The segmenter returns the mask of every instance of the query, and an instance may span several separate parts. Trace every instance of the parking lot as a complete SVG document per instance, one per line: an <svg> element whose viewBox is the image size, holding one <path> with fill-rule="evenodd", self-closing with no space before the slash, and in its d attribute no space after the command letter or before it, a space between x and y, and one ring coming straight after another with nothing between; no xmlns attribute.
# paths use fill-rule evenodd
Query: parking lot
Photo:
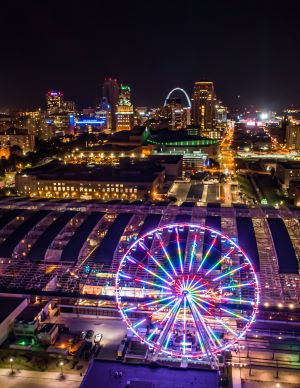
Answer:
<svg viewBox="0 0 300 388"><path fill-rule="evenodd" d="M176 197L179 202L190 201L195 201L204 203L211 202L220 202L220 185L216 179L211 179L204 182L198 180L184 181L180 182L178 181L173 184L168 194L170 196Z"/></svg>
<svg viewBox="0 0 300 388"><path fill-rule="evenodd" d="M117 356L117 350L122 340L127 333L126 325L120 319L94 318L90 318L80 317L80 319L73 317L68 318L59 316L59 317L54 318L50 321L63 324L70 329L70 333L77 333L82 331L93 330L95 335L100 332L103 336L101 342L101 349L96 357L99 358L115 360ZM95 341L93 336L92 341Z"/></svg>

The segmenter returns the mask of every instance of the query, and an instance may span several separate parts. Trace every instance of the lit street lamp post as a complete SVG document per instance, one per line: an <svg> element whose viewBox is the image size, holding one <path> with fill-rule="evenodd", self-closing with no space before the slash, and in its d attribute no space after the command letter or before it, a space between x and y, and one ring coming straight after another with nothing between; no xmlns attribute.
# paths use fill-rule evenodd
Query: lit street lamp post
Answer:
<svg viewBox="0 0 300 388"><path fill-rule="evenodd" d="M62 361L60 361L59 365L61 369L61 377L63 377L63 370L64 362Z"/></svg>
<svg viewBox="0 0 300 388"><path fill-rule="evenodd" d="M9 360L11 368L11 374L13 374L13 365L14 359L11 357Z"/></svg>

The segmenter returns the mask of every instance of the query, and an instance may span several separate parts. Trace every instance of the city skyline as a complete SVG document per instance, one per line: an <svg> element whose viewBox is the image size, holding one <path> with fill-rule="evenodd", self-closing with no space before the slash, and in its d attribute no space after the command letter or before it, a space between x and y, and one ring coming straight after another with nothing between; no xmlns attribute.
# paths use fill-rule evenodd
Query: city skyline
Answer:
<svg viewBox="0 0 300 388"><path fill-rule="evenodd" d="M97 387L208 388L300 388L300 101L298 4L291 0L276 6L269 0L242 2L234 0L208 2L166 2L54 0L21 2L17 0L2 5L0 82L0 386L91 388Z"/></svg>
<svg viewBox="0 0 300 388"><path fill-rule="evenodd" d="M165 92L178 85L191 93L194 81L205 79L214 80L218 96L230 106L255 104L267 109L277 109L300 103L297 91L300 85L297 66L298 59L297 46L300 36L295 24L298 5L292 3L283 9L267 1L252 3L241 8L237 2L223 4L219 2L216 9L207 4L198 5L193 2L186 4L182 15L180 5L170 8L165 6L142 8L137 2L117 3L113 6L102 2L84 7L81 2L59 4L54 2L29 7L20 2L18 6L5 4L3 12L7 15L0 28L1 35L5 38L2 43L3 57L0 67L0 106L2 110L8 108L35 108L43 105L43 94L50 89L60 89L81 107L93 106L100 95L103 78L111 76L123 80L132 87L133 101L135 105L157 106L165 97Z"/></svg>

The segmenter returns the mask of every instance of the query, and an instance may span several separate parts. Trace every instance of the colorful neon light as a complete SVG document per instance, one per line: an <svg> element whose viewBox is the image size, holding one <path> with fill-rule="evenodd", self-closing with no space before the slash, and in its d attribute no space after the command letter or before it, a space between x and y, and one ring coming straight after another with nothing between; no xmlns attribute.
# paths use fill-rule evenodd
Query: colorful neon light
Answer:
<svg viewBox="0 0 300 388"><path fill-rule="evenodd" d="M166 353L175 357L211 357L235 344L246 332L254 320L258 309L260 292L255 271L247 255L235 242L219 232L208 227L195 224L179 223L160 227L135 240L130 246L121 260L116 276L116 298L118 307L125 323L139 339L158 352ZM206 231L214 238L210 245L204 248L203 258L199 264L194 258L201 256L197 242ZM213 250L218 239L222 242L222 251L227 252L218 259L214 259ZM152 324L153 329L151 333L146 335L136 329L146 321ZM246 299L242 292L244 288L252 289ZM180 336L180 351L176 346L175 335ZM138 321L132 321L137 312L142 315ZM211 261L210 268L203 270L203 264ZM188 245L183 239L187 234L191 239ZM196 340L189 340L188 333L194 335ZM244 264L236 265L237 256ZM233 262L236 266L229 268L228 264ZM232 321L239 321L239 329ZM146 238L152 245L145 246ZM146 255L140 255L141 249ZM123 304L123 295L127 297ZM225 265L220 265L228 259ZM146 301L139 298L146 297Z"/></svg>

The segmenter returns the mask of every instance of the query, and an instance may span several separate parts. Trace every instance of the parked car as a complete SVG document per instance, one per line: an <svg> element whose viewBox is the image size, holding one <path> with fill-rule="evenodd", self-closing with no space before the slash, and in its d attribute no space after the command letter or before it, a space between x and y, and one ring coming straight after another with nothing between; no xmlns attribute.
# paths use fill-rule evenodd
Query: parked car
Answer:
<svg viewBox="0 0 300 388"><path fill-rule="evenodd" d="M69 349L69 354L72 355L76 355L76 354L82 346L83 346L84 342L82 339L81 341L74 343L73 342Z"/></svg>
<svg viewBox="0 0 300 388"><path fill-rule="evenodd" d="M96 343L100 343L102 339L103 335L104 334L98 333L97 333L94 339L95 344Z"/></svg>
<svg viewBox="0 0 300 388"><path fill-rule="evenodd" d="M88 339L92 339L93 335L94 335L94 331L90 329L91 330L87 330L86 333L86 337L84 338Z"/></svg>
<svg viewBox="0 0 300 388"><path fill-rule="evenodd" d="M81 338L82 340L86 338L87 332L86 331L82 331L80 336L80 340Z"/></svg>

